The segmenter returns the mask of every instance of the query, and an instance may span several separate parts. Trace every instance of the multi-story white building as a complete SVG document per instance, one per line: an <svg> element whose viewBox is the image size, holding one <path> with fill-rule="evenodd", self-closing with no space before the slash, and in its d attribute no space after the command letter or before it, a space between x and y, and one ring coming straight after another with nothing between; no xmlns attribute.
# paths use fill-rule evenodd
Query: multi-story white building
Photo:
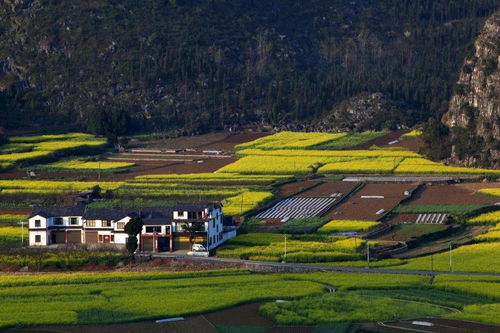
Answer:
<svg viewBox="0 0 500 333"><path fill-rule="evenodd" d="M141 234L138 235L140 251L160 252L164 251L189 250L193 242L204 244L209 251L236 235L234 226L230 225L224 226L221 204L209 203L180 203L173 207L165 208L150 208L142 210L136 210L96 209L83 206L57 207L35 207L29 219L30 246L42 246L54 244L80 243L91 244L112 244L125 245L128 236L124 229L126 224L134 217L140 217L144 224Z"/></svg>

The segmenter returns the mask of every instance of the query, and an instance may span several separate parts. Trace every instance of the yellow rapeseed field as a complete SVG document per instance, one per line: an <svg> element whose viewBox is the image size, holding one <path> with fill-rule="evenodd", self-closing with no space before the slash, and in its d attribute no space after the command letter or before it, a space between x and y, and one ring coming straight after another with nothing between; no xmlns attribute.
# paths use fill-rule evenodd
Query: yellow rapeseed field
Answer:
<svg viewBox="0 0 500 333"><path fill-rule="evenodd" d="M273 194L270 192L260 191L256 192L252 191L245 191L240 194L228 198L223 201L223 214L231 216L242 215L253 209L257 208L261 204L273 197Z"/></svg>
<svg viewBox="0 0 500 333"><path fill-rule="evenodd" d="M484 213L472 218L465 221L469 224L495 224L500 222L500 211L494 211L492 212Z"/></svg>
<svg viewBox="0 0 500 333"><path fill-rule="evenodd" d="M422 156L412 151L406 150L378 149L376 150L301 150L285 149L269 150L255 149L245 149L238 152L237 155L242 156L247 156L251 155L256 156L258 155L263 156L284 156L291 157L295 156L306 157L342 157L350 159L359 158L374 158L397 157L410 157L419 158Z"/></svg>
<svg viewBox="0 0 500 333"><path fill-rule="evenodd" d="M8 191L8 193L22 193L31 191L52 192L58 192L70 190L77 191L86 190L98 185L103 189L115 189L124 184L123 182L93 182L73 181L29 180L18 180L0 180L0 194Z"/></svg>
<svg viewBox="0 0 500 333"><path fill-rule="evenodd" d="M413 130L407 133L402 136L404 138L408 138L408 139L412 138L416 138L421 136L422 135L422 131L420 130Z"/></svg>
<svg viewBox="0 0 500 333"><path fill-rule="evenodd" d="M408 158L403 160L395 170L395 173L410 174L488 174L495 175L500 174L500 170L495 170L476 168L472 168L456 167L448 166L442 163L434 162L427 160L423 158Z"/></svg>
<svg viewBox="0 0 500 333"><path fill-rule="evenodd" d="M147 175L136 176L133 182L141 182L146 183L150 182L165 183L202 182L222 182L233 183L256 182L270 182L290 178L290 175L249 175L234 173L197 173L193 174L169 174Z"/></svg>
<svg viewBox="0 0 500 333"><path fill-rule="evenodd" d="M500 197L500 188L485 188L477 191L477 193L489 196L498 197Z"/></svg>
<svg viewBox="0 0 500 333"><path fill-rule="evenodd" d="M100 161L84 161L76 159L72 160L64 160L52 163L46 165L44 166L48 168L63 169L68 169L99 170L99 169L103 170L120 169L132 167L136 163L124 162Z"/></svg>
<svg viewBox="0 0 500 333"><path fill-rule="evenodd" d="M252 141L237 145L236 148L241 149L252 147L252 148L269 149L282 149L286 148L291 149L302 149L306 148L344 137L348 133L326 133L312 132L308 133L300 132L290 132L284 131L273 135L260 138Z"/></svg>
<svg viewBox="0 0 500 333"><path fill-rule="evenodd" d="M393 171L399 164L403 159L403 157L396 157L394 158L373 158L356 160L339 162L328 163L320 168L317 172L324 173L392 173Z"/></svg>
<svg viewBox="0 0 500 333"><path fill-rule="evenodd" d="M318 229L318 232L324 233L345 232L364 232L374 228L381 224L378 222L374 221L352 220L332 220Z"/></svg>

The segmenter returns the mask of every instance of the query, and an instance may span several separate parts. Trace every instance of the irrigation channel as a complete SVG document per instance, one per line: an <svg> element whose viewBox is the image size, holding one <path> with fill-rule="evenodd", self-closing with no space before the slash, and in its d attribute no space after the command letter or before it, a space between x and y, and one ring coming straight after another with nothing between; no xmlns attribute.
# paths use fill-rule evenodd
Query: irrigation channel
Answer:
<svg viewBox="0 0 500 333"><path fill-rule="evenodd" d="M258 261L229 258L205 257L198 257L181 254L169 253L163 253L159 254L139 254L145 256L156 258L163 258L186 259L213 262L235 263L244 266L251 271L260 272L297 272L326 271L356 273L390 274L430 276L443 275L474 276L500 276L500 273L465 272L443 271L406 270L394 270L371 268L349 267L335 266L317 265L294 263L276 262Z"/></svg>

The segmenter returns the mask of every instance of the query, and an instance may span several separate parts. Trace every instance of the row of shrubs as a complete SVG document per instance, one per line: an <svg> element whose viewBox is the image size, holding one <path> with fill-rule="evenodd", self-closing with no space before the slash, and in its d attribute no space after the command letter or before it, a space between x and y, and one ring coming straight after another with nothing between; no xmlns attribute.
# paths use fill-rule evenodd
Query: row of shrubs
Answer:
<svg viewBox="0 0 500 333"><path fill-rule="evenodd" d="M8 270L24 268L31 270L68 270L80 268L84 266L103 266L111 268L117 266L120 262L124 264L128 263L132 258L128 255L121 252L114 252L108 251L104 252L79 250L81 251L53 251L42 249L22 249L24 250L10 251L0 254L0 265L4 269Z"/></svg>

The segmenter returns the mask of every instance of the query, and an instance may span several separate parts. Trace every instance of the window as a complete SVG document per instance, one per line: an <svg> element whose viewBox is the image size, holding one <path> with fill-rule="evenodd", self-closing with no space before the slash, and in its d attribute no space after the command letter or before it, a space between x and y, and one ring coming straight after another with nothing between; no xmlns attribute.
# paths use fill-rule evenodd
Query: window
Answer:
<svg viewBox="0 0 500 333"><path fill-rule="evenodd" d="M86 227L96 227L96 221L94 220L87 220L86 223Z"/></svg>
<svg viewBox="0 0 500 333"><path fill-rule="evenodd" d="M54 224L57 225L62 225L63 223L63 218L59 217L56 217L54 221Z"/></svg>
<svg viewBox="0 0 500 333"><path fill-rule="evenodd" d="M41 227L41 220L35 220L35 227Z"/></svg>
<svg viewBox="0 0 500 333"><path fill-rule="evenodd" d="M41 235L35 235L35 241L36 243L40 243L41 241Z"/></svg>
<svg viewBox="0 0 500 333"><path fill-rule="evenodd" d="M101 242L103 241L103 236L102 235L98 235L98 241Z"/></svg>
<svg viewBox="0 0 500 333"><path fill-rule="evenodd" d="M117 229L123 230L125 228L125 224L127 223L122 222L118 222L116 228Z"/></svg>
<svg viewBox="0 0 500 333"><path fill-rule="evenodd" d="M102 224L101 222L102 227L111 227L111 221L109 220L102 220Z"/></svg>
<svg viewBox="0 0 500 333"><path fill-rule="evenodd" d="M111 235L111 240L110 238L111 242L114 242L114 235Z"/></svg>
<svg viewBox="0 0 500 333"><path fill-rule="evenodd" d="M78 223L78 219L75 217L71 217L70 220L70 225L77 225Z"/></svg>
<svg viewBox="0 0 500 333"><path fill-rule="evenodd" d="M161 226L147 226L146 229L146 233L152 233L156 232L157 233L161 233Z"/></svg>
<svg viewBox="0 0 500 333"><path fill-rule="evenodd" d="M195 212L188 212L188 219L202 219L203 217L203 212L199 211Z"/></svg>

